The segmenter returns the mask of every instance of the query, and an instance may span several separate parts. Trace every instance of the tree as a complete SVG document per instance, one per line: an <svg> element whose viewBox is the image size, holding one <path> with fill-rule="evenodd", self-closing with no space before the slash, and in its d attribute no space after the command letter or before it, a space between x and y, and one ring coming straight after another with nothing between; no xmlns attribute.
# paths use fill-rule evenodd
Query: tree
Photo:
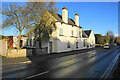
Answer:
<svg viewBox="0 0 120 80"><path fill-rule="evenodd" d="M104 44L109 43L108 37L107 36L103 36L104 38Z"/></svg>
<svg viewBox="0 0 120 80"><path fill-rule="evenodd" d="M20 49L20 44L21 34L24 30L27 34L27 32L31 33L32 31L31 29L35 27L38 27L41 31L42 30L44 31L39 33L41 34L44 33L45 30L48 35L51 34L53 26L50 25L54 25L50 23L49 24L48 18L46 21L45 16L43 16L46 12L47 10L54 11L58 9L55 9L55 3L53 2L32 2L22 3L18 2L20 3L12 2L14 3L9 3L9 6L7 3L7 6L5 2L4 4L3 2L2 13L4 16L2 28L5 29L14 28L12 27L17 28L15 29L19 31L18 41L18 45L17 48ZM42 24L46 26L44 27L41 26L40 29L39 26ZM51 27L48 28L48 26L51 26Z"/></svg>
<svg viewBox="0 0 120 80"><path fill-rule="evenodd" d="M4 36L2 35L0 35L0 40L4 38Z"/></svg>
<svg viewBox="0 0 120 80"><path fill-rule="evenodd" d="M29 14L29 11L28 11L26 6L21 3L20 3L12 2L14 3L10 3L6 4L8 3L3 3L2 11L3 19L3 23L2 28L4 29L15 28L16 32L18 29L19 33L18 40L18 44L17 48L20 49L20 44L21 34L24 29L28 30L32 27L31 24L30 18L31 18Z"/></svg>
<svg viewBox="0 0 120 80"><path fill-rule="evenodd" d="M117 44L119 44L120 46L120 37L118 37L117 40Z"/></svg>
<svg viewBox="0 0 120 80"><path fill-rule="evenodd" d="M114 43L114 35L112 31L107 31L107 34L106 35L109 41L109 43Z"/></svg>
<svg viewBox="0 0 120 80"><path fill-rule="evenodd" d="M50 3L46 2L31 2L27 3L27 4L29 12L30 10L30 15L32 19L34 26L34 27L29 33L30 35L33 31L37 34L35 35L39 35L38 39L40 43L40 48L41 46L41 41L42 39L47 40L48 40L54 29L55 30L56 29L55 22L55 20L52 15L49 14L49 12L55 12L53 13L57 12L58 9L56 7L56 3L54 2L48 2Z"/></svg>
<svg viewBox="0 0 120 80"><path fill-rule="evenodd" d="M100 34L95 34L96 44L103 44L104 43L104 39L102 35Z"/></svg>

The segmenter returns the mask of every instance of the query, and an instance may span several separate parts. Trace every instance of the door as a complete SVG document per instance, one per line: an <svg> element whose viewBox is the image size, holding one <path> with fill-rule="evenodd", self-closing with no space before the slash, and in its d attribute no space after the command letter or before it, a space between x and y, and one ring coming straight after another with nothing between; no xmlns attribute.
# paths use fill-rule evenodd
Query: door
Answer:
<svg viewBox="0 0 120 80"><path fill-rule="evenodd" d="M23 40L20 40L20 47L24 46L23 45Z"/></svg>
<svg viewBox="0 0 120 80"><path fill-rule="evenodd" d="M50 48L49 49L50 53L52 53L52 42L50 42L49 45Z"/></svg>

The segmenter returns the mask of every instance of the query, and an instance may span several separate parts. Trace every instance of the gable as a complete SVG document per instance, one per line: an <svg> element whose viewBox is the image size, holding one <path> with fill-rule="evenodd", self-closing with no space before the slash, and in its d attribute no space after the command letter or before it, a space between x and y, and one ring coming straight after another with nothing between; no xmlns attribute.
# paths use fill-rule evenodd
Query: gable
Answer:
<svg viewBox="0 0 120 80"><path fill-rule="evenodd" d="M82 32L82 37L84 38L88 38L87 34L83 31Z"/></svg>
<svg viewBox="0 0 120 80"><path fill-rule="evenodd" d="M94 34L92 30L89 36L90 41L91 40L95 39L95 35Z"/></svg>
<svg viewBox="0 0 120 80"><path fill-rule="evenodd" d="M92 30L87 30L82 32L85 32L88 37L90 36Z"/></svg>

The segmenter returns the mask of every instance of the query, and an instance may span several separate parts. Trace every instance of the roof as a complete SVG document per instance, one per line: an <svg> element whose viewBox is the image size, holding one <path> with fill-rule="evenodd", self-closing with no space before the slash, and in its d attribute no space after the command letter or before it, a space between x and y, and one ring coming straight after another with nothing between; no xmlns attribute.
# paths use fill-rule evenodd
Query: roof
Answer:
<svg viewBox="0 0 120 80"><path fill-rule="evenodd" d="M86 30L82 32L85 32L88 37L89 37L92 30Z"/></svg>
<svg viewBox="0 0 120 80"><path fill-rule="evenodd" d="M62 15L54 13L54 12L49 11L57 20L64 23L64 21L62 19ZM70 18L68 18L68 24L71 25L76 26L78 25L76 25L74 20ZM81 26L77 26L81 28L83 28Z"/></svg>
<svg viewBox="0 0 120 80"><path fill-rule="evenodd" d="M48 10L57 20L64 23L64 21L62 19L62 15L58 14L55 13L50 11L51 10ZM68 18L68 23L65 24L69 24L73 26L77 26L78 25L76 25L74 20L70 18ZM34 25L32 29L27 33L27 35L31 35L29 34L36 28L35 25ZM82 28L83 27L79 26L78 27Z"/></svg>
<svg viewBox="0 0 120 80"><path fill-rule="evenodd" d="M82 37L84 38L88 38L87 34L83 31L82 32Z"/></svg>

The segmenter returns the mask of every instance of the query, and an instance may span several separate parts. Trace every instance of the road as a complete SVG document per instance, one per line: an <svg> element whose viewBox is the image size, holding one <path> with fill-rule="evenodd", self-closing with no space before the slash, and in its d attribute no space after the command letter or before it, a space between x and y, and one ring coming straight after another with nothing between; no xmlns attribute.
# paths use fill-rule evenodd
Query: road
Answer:
<svg viewBox="0 0 120 80"><path fill-rule="evenodd" d="M3 78L21 78L25 79L34 78L101 78L101 77L109 66L115 57L118 53L120 49L119 46L115 46L117 47L112 47L109 49L97 48L91 51L89 51L82 53L76 53L72 55L65 56L51 59L47 60L44 61L40 63L32 64L32 66L30 66L31 64L24 66L24 69L18 71L14 71L9 73L5 73L3 74Z"/></svg>

